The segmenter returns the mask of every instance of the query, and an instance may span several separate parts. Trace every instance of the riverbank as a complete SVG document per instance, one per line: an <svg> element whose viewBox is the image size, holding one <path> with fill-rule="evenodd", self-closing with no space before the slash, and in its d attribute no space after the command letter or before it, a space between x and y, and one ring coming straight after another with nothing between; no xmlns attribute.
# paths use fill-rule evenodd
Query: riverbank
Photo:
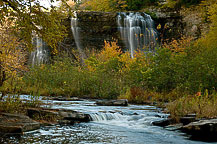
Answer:
<svg viewBox="0 0 217 144"><path fill-rule="evenodd" d="M171 119L169 115L161 113L163 109L156 108L155 106L141 105L132 105L126 106L127 100L100 100L90 101L86 99L74 98L69 99L62 97L47 97L49 98L44 97L41 103L43 108L27 108L24 115L20 114L13 114L1 113L0 117L1 121L0 126L1 133L6 136L6 135L23 134L28 131L31 131L36 129L40 129L40 127L49 126L62 125L68 126L75 125L79 123L97 121L108 121L113 120L117 122L122 118L120 117L131 116L137 119L143 118L143 115L141 118L140 112L142 111L146 112L151 111L161 112L156 115L154 113L153 116L157 119L149 121L149 125L163 126L164 129L171 128L176 131L180 130L190 135L192 139L196 140L207 141L216 141L215 136L216 132L212 130L214 130L216 126L216 120L214 119L207 120L201 119L196 118L195 114L188 115L184 117L181 117L179 123L173 119ZM95 112L90 109L94 109L97 108L99 112ZM131 109L126 113L123 109ZM113 110L116 106L119 110ZM145 120L140 120L142 123L146 121L144 116ZM81 108L85 106L87 109ZM211 135L203 135L207 133ZM102 108L104 110L99 110Z"/></svg>
<svg viewBox="0 0 217 144"><path fill-rule="evenodd" d="M173 123L167 123L163 128L152 126L160 122L164 121L168 121L168 114L162 113L162 109L158 108L154 106L142 105L130 105L126 106L124 101L124 106L112 106L110 100L102 100L111 106L109 106L96 106L100 102L84 99L80 99L72 98L77 101L72 101L72 99L68 101L63 101L57 97L56 100L42 100L44 104L43 108L28 108L26 115L28 116L22 115L1 113L1 120L5 118L9 121L1 121L0 127L1 131L3 125L5 131L4 136L5 134L14 133L7 136L8 137L13 137L14 134L21 134L21 141L23 136L28 138L33 137L30 135L36 133L31 130L39 129L36 131L40 131L45 128L49 131L56 127L63 128L68 126L71 127L75 127L79 125L88 125L89 128L94 123L98 124L103 123L110 127L112 126L121 128L122 127L121 123L123 123L125 127L136 130L140 130L149 132L155 129L159 129L163 135L161 139L165 142L165 135L169 134L174 133L175 137L182 141L186 141L182 135L180 138L180 128L186 127L186 123L180 127L180 123L178 126ZM42 138L34 141L43 141L44 139ZM192 134L190 133L185 137L187 138ZM197 130L200 132L204 132L204 130ZM156 133L156 137L161 136L160 135ZM8 124L11 126L5 129ZM194 133L194 128L190 131ZM211 124L211 120L210 123L206 122L208 125ZM147 128L145 127L149 127L147 130L142 128ZM203 141L208 139L199 139ZM25 132L28 131L30 130L29 134ZM170 133L170 129L174 129ZM186 140L190 143L194 142ZM29 121L30 118L34 120ZM213 119L212 123L215 121ZM169 141L174 141L170 139ZM65 130L62 131L67 131L67 129ZM152 141L156 141L156 139Z"/></svg>

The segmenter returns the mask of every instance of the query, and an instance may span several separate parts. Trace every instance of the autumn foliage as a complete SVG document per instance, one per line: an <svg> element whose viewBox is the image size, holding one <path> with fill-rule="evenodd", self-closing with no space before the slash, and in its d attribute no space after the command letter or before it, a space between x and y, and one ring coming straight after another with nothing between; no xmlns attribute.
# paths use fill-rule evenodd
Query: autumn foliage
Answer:
<svg viewBox="0 0 217 144"><path fill-rule="evenodd" d="M10 78L15 79L13 78L18 78L20 73L22 73L27 70L26 69L25 62L26 64L26 57L25 46L23 42L17 38L11 30L10 27L12 23L6 22L4 24L0 29L1 29L0 34L1 35L0 40L0 86L2 86L4 82L5 81Z"/></svg>

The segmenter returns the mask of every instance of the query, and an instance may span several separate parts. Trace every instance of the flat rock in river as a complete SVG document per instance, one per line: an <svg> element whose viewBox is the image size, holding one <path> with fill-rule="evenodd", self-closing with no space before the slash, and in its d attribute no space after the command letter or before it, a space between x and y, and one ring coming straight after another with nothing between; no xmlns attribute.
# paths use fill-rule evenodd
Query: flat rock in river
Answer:
<svg viewBox="0 0 217 144"><path fill-rule="evenodd" d="M96 105L101 106L128 106L128 100L126 99L121 99L117 100L101 100L96 102Z"/></svg>
<svg viewBox="0 0 217 144"><path fill-rule="evenodd" d="M83 100L77 97L67 97L60 96L56 97L46 97L42 99L45 100L50 100L63 101L83 101Z"/></svg>
<svg viewBox="0 0 217 144"><path fill-rule="evenodd" d="M217 140L217 119L210 119L206 120L202 120L194 122L189 123L189 124L182 127L181 129L182 131L187 133L191 135L192 135L193 140L194 139L207 139L212 141L213 140Z"/></svg>
<svg viewBox="0 0 217 144"><path fill-rule="evenodd" d="M22 134L24 132L35 130L40 128L40 123L37 122L31 119L27 116L19 114L0 113L0 134Z"/></svg>
<svg viewBox="0 0 217 144"><path fill-rule="evenodd" d="M64 120L68 120L72 122L70 123L77 122L88 122L90 121L90 117L89 114L86 114L84 113L71 110L61 110L57 113L59 113L59 117L60 115L63 119Z"/></svg>

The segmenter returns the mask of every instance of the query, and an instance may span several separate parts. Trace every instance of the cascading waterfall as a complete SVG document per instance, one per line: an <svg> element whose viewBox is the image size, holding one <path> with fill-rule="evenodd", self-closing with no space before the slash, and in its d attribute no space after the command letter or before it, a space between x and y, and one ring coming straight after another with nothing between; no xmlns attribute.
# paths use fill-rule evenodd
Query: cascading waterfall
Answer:
<svg viewBox="0 0 217 144"><path fill-rule="evenodd" d="M94 121L104 121L115 120L119 120L123 119L123 115L122 115L118 113L91 113L93 114L89 114L93 122Z"/></svg>
<svg viewBox="0 0 217 144"><path fill-rule="evenodd" d="M32 66L37 65L48 62L49 54L48 47L44 41L42 40L43 39L37 36L34 36L33 39L33 45L36 49L32 52L31 53L31 62Z"/></svg>
<svg viewBox="0 0 217 144"><path fill-rule="evenodd" d="M128 50L130 50L131 55L132 59L136 50L141 50L147 52L153 52L157 44L158 35L156 29L154 29L154 23L152 19L149 15L145 13L141 13L137 12L136 13L130 12L131 13L122 12L118 14L117 21L119 30L121 34L121 36Z"/></svg>
<svg viewBox="0 0 217 144"><path fill-rule="evenodd" d="M78 26L78 21L77 14L78 13L74 12L74 17L71 18L71 28L73 35L76 45L77 48L79 53L81 56L81 58L82 62L85 57L85 55L82 49L82 46L80 40L80 33L79 35L80 31L79 33L80 28Z"/></svg>

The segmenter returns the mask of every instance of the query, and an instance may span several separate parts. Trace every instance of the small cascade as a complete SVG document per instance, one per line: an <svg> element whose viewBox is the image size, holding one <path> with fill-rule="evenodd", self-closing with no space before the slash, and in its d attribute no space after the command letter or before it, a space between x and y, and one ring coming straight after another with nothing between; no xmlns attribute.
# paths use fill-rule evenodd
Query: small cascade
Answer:
<svg viewBox="0 0 217 144"><path fill-rule="evenodd" d="M71 28L73 35L76 45L77 48L79 53L81 56L81 58L82 62L85 57L85 55L82 49L82 46L80 40L80 31L79 33L80 27L78 27L78 21L77 14L78 13L74 12L74 17L71 18Z"/></svg>
<svg viewBox="0 0 217 144"><path fill-rule="evenodd" d="M37 36L36 35L33 39L33 45L35 48L35 49L32 53L31 51L31 55L30 57L32 66L37 65L44 63L47 63L48 62L49 54L48 47L44 41L42 40L43 39Z"/></svg>
<svg viewBox="0 0 217 144"><path fill-rule="evenodd" d="M117 18L118 28L121 34L121 36L128 50L130 51L132 59L134 56L134 52L137 50L141 50L147 52L153 52L155 47L157 46L157 42L158 36L156 29L154 27L154 23L152 19L149 14L143 13L135 12L137 13L129 12L131 13L120 12L122 13L119 13Z"/></svg>
<svg viewBox="0 0 217 144"><path fill-rule="evenodd" d="M102 121L117 120L122 120L123 119L123 115L122 115L118 113L94 113L90 114L90 116L93 122L94 121Z"/></svg>

